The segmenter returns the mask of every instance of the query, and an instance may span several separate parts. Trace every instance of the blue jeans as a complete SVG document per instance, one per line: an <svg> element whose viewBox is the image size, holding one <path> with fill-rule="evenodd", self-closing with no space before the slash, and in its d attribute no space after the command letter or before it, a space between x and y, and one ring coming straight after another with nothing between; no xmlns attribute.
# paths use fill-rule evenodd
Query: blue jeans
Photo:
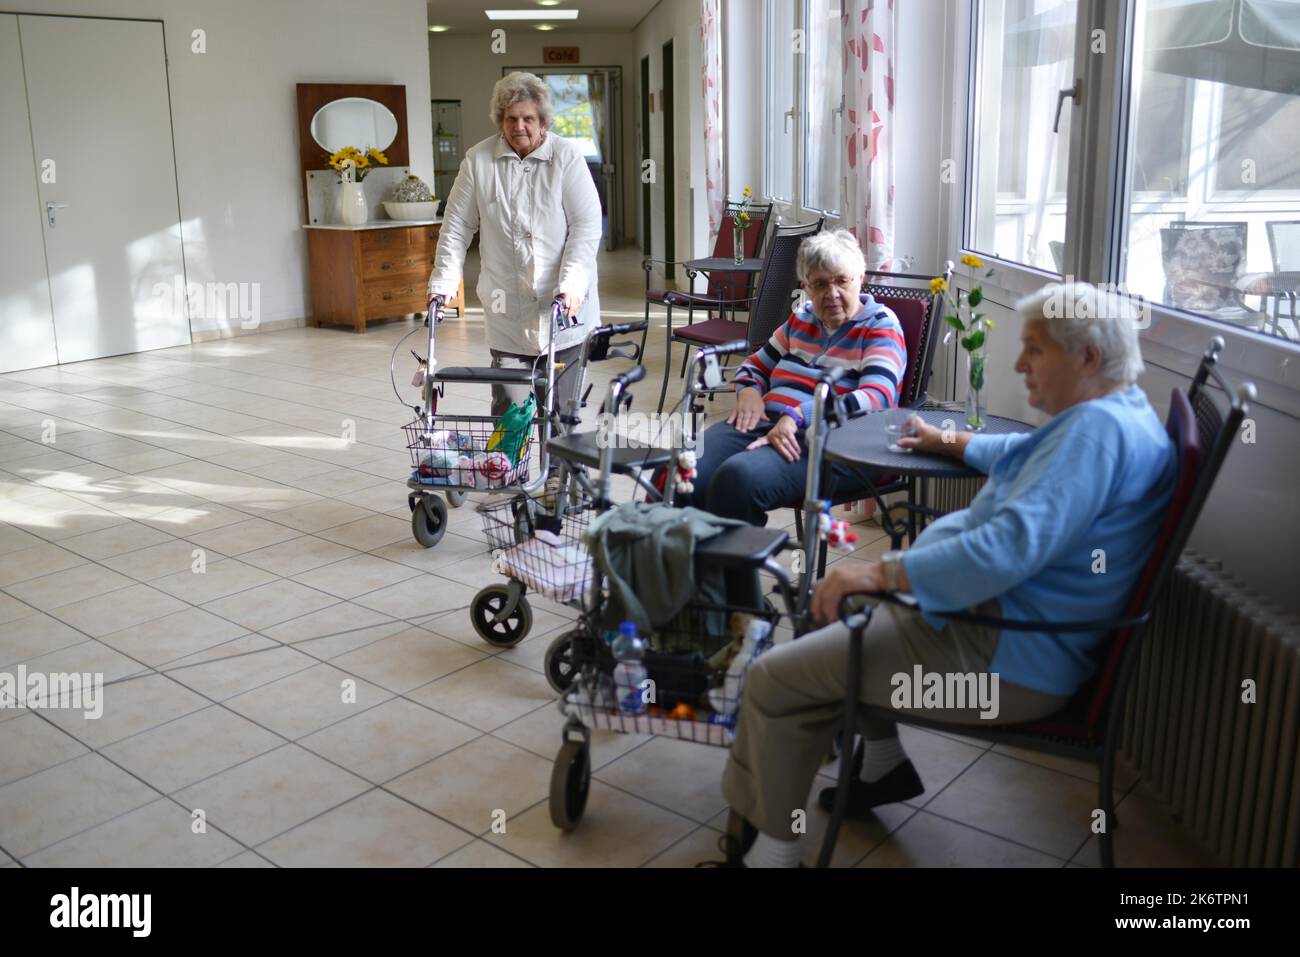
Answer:
<svg viewBox="0 0 1300 957"><path fill-rule="evenodd" d="M743 433L725 421L714 424L700 438L693 495L680 497L682 504L690 504L719 516L739 519L753 525L766 526L768 510L803 504L809 455L803 432L797 433L802 457L790 463L768 445L748 452L746 446L769 431L775 423L762 418L752 430ZM823 470L823 491L829 498L860 483L846 468L836 465Z"/></svg>

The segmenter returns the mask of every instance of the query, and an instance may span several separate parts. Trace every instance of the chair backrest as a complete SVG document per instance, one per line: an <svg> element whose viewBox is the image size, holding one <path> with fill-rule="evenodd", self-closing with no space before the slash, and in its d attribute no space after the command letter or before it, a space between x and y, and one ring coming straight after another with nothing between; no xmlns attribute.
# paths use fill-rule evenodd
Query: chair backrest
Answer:
<svg viewBox="0 0 1300 957"><path fill-rule="evenodd" d="M1224 341L1216 336L1202 359L1190 389L1175 388L1173 392L1166 427L1177 452L1177 470L1171 498L1152 551L1134 587L1124 613L1126 619L1150 613L1162 587L1178 561L1256 392L1253 385L1246 382L1235 392L1217 367L1218 354L1224 347ZM1095 727L1104 719L1123 676L1137 658L1145 629L1120 628L1110 637L1088 706L1087 723ZM1212 377L1228 402L1226 413L1220 410L1206 385Z"/></svg>
<svg viewBox="0 0 1300 957"><path fill-rule="evenodd" d="M1274 272L1300 272L1300 221L1269 221L1266 226Z"/></svg>
<svg viewBox="0 0 1300 957"><path fill-rule="evenodd" d="M1170 305L1195 312L1210 313L1226 308L1242 308L1243 299L1235 284L1243 270L1246 259L1248 222L1173 222L1161 230L1162 262L1166 280L1165 299Z"/></svg>
<svg viewBox="0 0 1300 957"><path fill-rule="evenodd" d="M798 249L805 239L821 231L825 218L819 218L816 223L792 227L778 226L773 234L759 280L759 288L750 312L748 327L748 338L751 348L756 350L766 343L780 326L791 316L794 290L798 287L797 264Z"/></svg>
<svg viewBox="0 0 1300 957"><path fill-rule="evenodd" d="M710 272L706 295L721 300L736 301L747 300L752 294L754 274L746 272ZM751 205L748 212L750 225L742 231L742 242L745 258L757 258L761 256L767 225L771 217L772 205ZM713 250L713 256L721 258L731 258L735 253L734 234L735 218L741 207L738 203L729 201L724 208Z"/></svg>
<svg viewBox="0 0 1300 957"><path fill-rule="evenodd" d="M952 274L950 270L939 276L867 271L861 291L870 293L876 301L892 310L902 325L907 353L907 362L899 393L899 405L911 407L920 406L928 397L928 382L931 374L934 352L942 323L943 294L931 292L930 283L938 277L950 282Z"/></svg>

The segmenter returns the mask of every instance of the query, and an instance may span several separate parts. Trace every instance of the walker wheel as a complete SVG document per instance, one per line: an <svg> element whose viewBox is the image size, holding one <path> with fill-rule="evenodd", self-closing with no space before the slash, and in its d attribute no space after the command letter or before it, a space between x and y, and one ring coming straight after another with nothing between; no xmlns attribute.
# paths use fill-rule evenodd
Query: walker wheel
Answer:
<svg viewBox="0 0 1300 957"><path fill-rule="evenodd" d="M510 590L504 585L490 585L481 590L474 598L471 608L471 622L478 635L489 644L499 648L509 648L515 646L527 636L532 624L531 608L525 596L520 596L511 614L501 621L493 621L497 614L508 604Z"/></svg>
<svg viewBox="0 0 1300 957"><path fill-rule="evenodd" d="M574 655L575 632L568 632L553 640L544 656L544 669L547 680L553 690L562 695L571 688L579 670Z"/></svg>
<svg viewBox="0 0 1300 957"><path fill-rule="evenodd" d="M530 497L524 496L512 504L514 534L516 544L521 545L525 544L534 537L537 508L533 501Z"/></svg>
<svg viewBox="0 0 1300 957"><path fill-rule="evenodd" d="M552 773L549 806L552 821L556 827L568 832L575 829L584 811L590 788L591 770L588 744L584 742L565 741L555 760Z"/></svg>
<svg viewBox="0 0 1300 957"><path fill-rule="evenodd" d="M460 508L466 500L467 493L463 490L451 490L446 492L446 498L449 505L453 508Z"/></svg>
<svg viewBox="0 0 1300 957"><path fill-rule="evenodd" d="M446 530L448 515L447 507L440 497L430 495L421 497L412 510L412 532L417 543L426 548L430 548L438 544Z"/></svg>

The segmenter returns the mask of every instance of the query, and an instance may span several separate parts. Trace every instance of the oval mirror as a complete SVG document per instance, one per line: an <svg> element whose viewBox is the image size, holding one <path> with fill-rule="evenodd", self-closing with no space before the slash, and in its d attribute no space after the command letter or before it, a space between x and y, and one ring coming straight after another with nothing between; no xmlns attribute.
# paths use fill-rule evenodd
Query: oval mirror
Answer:
<svg viewBox="0 0 1300 957"><path fill-rule="evenodd" d="M398 125L396 117L385 105L369 99L354 96L331 101L319 109L313 117L310 126L312 137L321 148L333 153L346 146L353 146L363 151L372 146L381 151L390 146L397 136Z"/></svg>

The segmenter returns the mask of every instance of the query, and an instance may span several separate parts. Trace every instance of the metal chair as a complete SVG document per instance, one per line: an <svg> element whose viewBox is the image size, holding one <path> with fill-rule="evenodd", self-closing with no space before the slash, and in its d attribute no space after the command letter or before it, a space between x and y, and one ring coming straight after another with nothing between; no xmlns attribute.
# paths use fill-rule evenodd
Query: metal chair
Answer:
<svg viewBox="0 0 1300 957"><path fill-rule="evenodd" d="M1261 300L1261 309L1267 311L1268 300L1273 298L1273 307L1271 315L1273 335L1284 336L1281 326L1281 304L1284 297L1289 303L1289 319L1300 337L1300 317L1297 313L1297 300L1300 296L1300 221L1268 221L1266 225L1273 272L1251 274L1240 280L1239 287L1245 294L1259 296Z"/></svg>
<svg viewBox="0 0 1300 957"><path fill-rule="evenodd" d="M671 293L667 298L667 342L664 360L664 372L658 411L663 412L671 363L671 352L673 341L683 342L688 347L711 346L742 339L762 345L790 315L793 294L798 285L796 266L798 249L803 240L821 230L825 218L820 218L815 224L777 228L769 245L756 296L745 301L750 313L749 323L714 317L673 330L672 307L680 304Z"/></svg>
<svg viewBox="0 0 1300 957"><path fill-rule="evenodd" d="M666 284L677 266L684 265L686 261L647 258L642 261L645 278L645 318L648 328L643 332L639 355L644 355L648 334L651 305L665 306L670 312L673 305L724 310L730 307L732 312L744 308L752 293L754 274L741 272L714 272L709 275L705 293L699 295L693 291L696 271L687 269L690 292L651 287L652 273L656 267L662 267ZM768 226L772 219L772 204L749 206L750 226L741 232L745 258L757 258L763 255ZM721 259L734 256L734 218L743 208L739 202L729 201L725 204L712 255Z"/></svg>
<svg viewBox="0 0 1300 957"><path fill-rule="evenodd" d="M1248 382L1234 389L1216 366L1225 341L1216 336L1202 359L1189 390L1174 388L1166 424L1177 453L1177 470L1169 504L1151 552L1119 618L1097 621L1064 623L1016 621L964 612L929 612L939 617L1005 630L1057 634L1106 632L1108 636L1093 655L1097 667L1093 677L1060 713L1034 722L990 728L950 724L883 707L865 708L871 717L1087 761L1100 767L1098 807L1104 812L1104 829L1098 836L1103 867L1114 867L1112 833L1117 824L1114 809L1113 779L1125 706L1125 692L1140 656L1145 627L1193 529L1257 390ZM856 727L863 633L870 617L870 611L853 611L842 601L840 618L850 626L844 740L852 742ZM834 808L818 864L828 865L847 806L849 783L855 760L842 760ZM911 597L885 594L872 597L915 608ZM1208 388L1211 378L1219 390Z"/></svg>

